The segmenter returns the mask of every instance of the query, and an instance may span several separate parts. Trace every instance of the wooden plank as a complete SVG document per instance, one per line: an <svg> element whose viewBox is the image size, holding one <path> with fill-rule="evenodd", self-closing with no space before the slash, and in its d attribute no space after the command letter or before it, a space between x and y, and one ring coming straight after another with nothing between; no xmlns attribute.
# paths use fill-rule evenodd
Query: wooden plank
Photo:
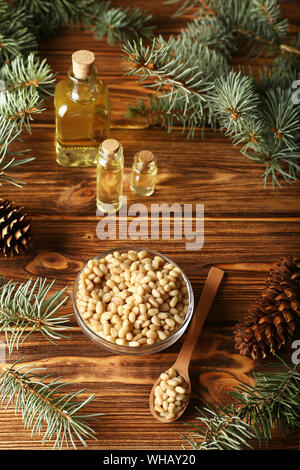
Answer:
<svg viewBox="0 0 300 470"><path fill-rule="evenodd" d="M186 251L184 240L169 241L171 240L156 241L110 240L102 241L97 238L95 220L85 220L83 229L76 216L73 220L59 220L34 218L33 225L36 235L33 249L23 257L12 260L1 260L1 274L9 278L23 280L33 276L45 276L50 279L57 278L57 286L63 287L68 284L70 296L74 281L78 273L89 259L111 248L126 246L142 246L159 251L170 257L181 266L191 280L196 298L198 298L210 265L217 265L227 272L219 294L208 321L218 324L231 324L243 316L260 291L266 278L271 263L280 256L294 254L299 256L300 250L298 240L299 222L290 222L287 227L285 222L248 222L245 230L245 222L225 221L206 221L204 248L199 252ZM66 311L72 312L71 302Z"/></svg>
<svg viewBox="0 0 300 470"><path fill-rule="evenodd" d="M167 136L163 130L155 129L132 131L125 129L112 130L112 136L123 142L125 157L125 170L124 193L128 199L128 204L143 203L150 209L151 204L168 203L193 204L194 213L196 204L205 204L205 217L229 218L258 218L268 219L276 217L294 218L300 215L299 195L300 189L298 184L285 184L283 188L272 189L271 183L266 190L263 185L262 175L264 167L253 162L242 155L238 149L233 148L231 142L219 134L208 131L203 140L199 136L192 140L187 140L178 130ZM67 217L71 214L76 214L79 218L93 217L95 213L96 168L65 168L58 166L55 160L54 135L56 131L52 128L34 128L32 135L24 135L23 142L15 148L31 148L29 155L37 157L35 161L17 168L12 174L28 183L22 191L6 184L1 192L7 197L25 205L34 216L61 214L60 217ZM129 190L130 172L134 154L145 147L150 149L158 156L159 168L157 189L152 197L140 199Z"/></svg>
<svg viewBox="0 0 300 470"><path fill-rule="evenodd" d="M161 371L169 367L174 361L179 347L179 342L161 354L139 357L110 355L76 331L72 333L70 342L64 341L57 348L35 334L14 356L14 360L23 356L27 352L26 365L33 363L39 367L47 367L47 371L57 375L63 375L65 379L74 383L70 390L86 387L85 397L92 393L96 393L96 398L89 406L90 413L104 411L105 416L97 419L93 424L99 441L89 441L89 449L180 449L183 441L179 434L187 430L185 423L197 424L194 406L204 400L212 405L230 403L226 391L241 381L249 383L248 373L253 369L253 361L236 354L232 349L231 329L226 328L205 327L199 343L196 348L191 366L191 374L193 393L193 399L184 417L174 423L163 426L153 419L148 408L148 398L152 384ZM31 439L28 431L23 430L19 415L15 416L10 408L7 413L0 413L0 449L14 449L17 445L18 449L40 449L38 438ZM284 444L285 448L297 448L297 436L295 432ZM281 436L277 434L272 441L272 448L281 448L283 444ZM51 443L47 442L44 448L51 448ZM8 357L5 367L12 361ZM79 356L73 351L81 351Z"/></svg>

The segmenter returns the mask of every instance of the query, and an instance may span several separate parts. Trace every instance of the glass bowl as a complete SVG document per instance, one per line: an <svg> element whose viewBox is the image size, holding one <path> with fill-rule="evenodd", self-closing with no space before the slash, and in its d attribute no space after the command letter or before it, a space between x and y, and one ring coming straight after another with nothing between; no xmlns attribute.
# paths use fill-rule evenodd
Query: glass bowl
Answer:
<svg viewBox="0 0 300 470"><path fill-rule="evenodd" d="M87 265L80 271L74 284L72 299L74 309L77 322L84 333L96 344L116 354L137 355L142 355L156 353L161 351L167 348L176 342L184 333L192 317L194 309L194 298L192 286L187 276L176 263L166 256L158 252L146 248L138 247L123 247L109 250L98 255L95 259L101 258L116 251L123 253L130 250L140 251L144 250L153 256L160 256L167 262L172 264L180 269L188 291L189 306L183 322L179 328L175 332L165 339L150 345L144 345L137 347L132 347L124 345L118 345L101 337L88 326L82 318L77 308L76 301L79 280L82 272L86 267Z"/></svg>

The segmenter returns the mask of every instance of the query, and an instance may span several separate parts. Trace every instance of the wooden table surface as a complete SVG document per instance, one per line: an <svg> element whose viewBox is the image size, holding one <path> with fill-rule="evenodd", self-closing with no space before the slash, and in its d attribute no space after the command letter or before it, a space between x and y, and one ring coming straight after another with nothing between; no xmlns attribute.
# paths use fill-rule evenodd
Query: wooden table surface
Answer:
<svg viewBox="0 0 300 470"><path fill-rule="evenodd" d="M118 46L109 47L104 40L98 41L88 32L63 31L60 35L41 45L41 56L46 57L59 79L66 75L72 51L81 48L95 51L99 73L109 86L112 103L112 135L124 144L126 172L125 192L129 204L143 202L149 207L153 203L205 203L205 242L202 250L195 252L185 251L185 241L151 240L138 243L168 255L180 265L190 278L197 301L210 266L215 265L225 270L226 275L195 351L191 367L193 401L184 417L172 424L161 425L151 417L148 407L148 396L154 379L173 362L179 350L181 341L162 353L141 357L114 355L93 344L81 331L72 316L73 330L69 340L60 341L58 346L52 345L36 333L9 358L4 342L0 346L1 361L9 364L22 357L25 362L47 367L48 372L61 376L74 383L74 388L86 388L85 396L92 393L98 395L87 411L106 413L94 423L98 440L89 442L89 449L180 449L183 441L178 433L186 431L185 422L195 422L195 403L228 403L227 390L240 381L249 381L249 372L255 367L263 370L266 365L241 356L234 351L232 341L232 326L247 312L247 308L261 290L271 263L281 255L300 254L299 182L280 189L264 188L261 177L263 168L249 161L220 134L207 131L203 140L199 135L189 141L177 130L170 135L158 128L146 129L124 118L125 107L138 94L144 93L134 80L124 77L124 66ZM22 191L5 185L1 195L27 207L31 214L35 238L33 248L25 256L11 260L1 260L1 274L19 281L38 276L57 279L57 288L67 285L70 296L75 277L87 260L108 249L124 245L123 241L101 241L96 236L95 191L95 169L62 168L55 163L53 102L49 100L45 111L32 124L32 135L24 135L24 144L30 148L35 160L14 173L28 183ZM145 202L128 190L128 176L134 153L145 146L157 154L159 161L159 177L156 193ZM31 439L29 431L24 430L20 417L11 410L0 413L0 449L41 449L39 438ZM159 33L167 34L178 31L188 18L170 19L175 6L162 5L161 1L139 0L133 4L153 12ZM298 4L283 4L283 14L290 19L290 34L300 30L300 9ZM269 446L273 449L298 449L298 432L284 441L277 433ZM262 66L267 60L259 58L253 65ZM70 300L62 311L72 313ZM114 3L125 6L131 2L121 0ZM128 239L125 244L134 246L137 242ZM287 358L292 350L286 348ZM43 447L52 448L50 442Z"/></svg>

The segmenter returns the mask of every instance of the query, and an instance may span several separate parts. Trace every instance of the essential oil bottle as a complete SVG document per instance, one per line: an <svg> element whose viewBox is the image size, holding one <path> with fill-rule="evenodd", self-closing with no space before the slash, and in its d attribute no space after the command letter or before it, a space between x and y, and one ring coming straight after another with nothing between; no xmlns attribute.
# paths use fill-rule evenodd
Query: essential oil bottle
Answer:
<svg viewBox="0 0 300 470"><path fill-rule="evenodd" d="M152 152L147 150L143 150L135 154L134 159L131 175L130 187L133 192L139 195L144 196L149 196L153 194L155 190L156 179L157 175L157 167L156 158Z"/></svg>
<svg viewBox="0 0 300 470"><path fill-rule="evenodd" d="M68 78L61 81L56 85L55 94L56 136L56 158L58 163L63 166L93 166L97 164L98 148L101 142L109 137L110 129L110 105L108 88L104 82L97 77L97 71L94 65L95 57L91 51L83 50L79 50L72 55L72 66L68 72Z"/></svg>
<svg viewBox="0 0 300 470"><path fill-rule="evenodd" d="M97 169L97 205L98 209L105 213L110 213L117 212L121 206L123 185L124 164L123 147L116 139L107 139L100 145L99 150Z"/></svg>

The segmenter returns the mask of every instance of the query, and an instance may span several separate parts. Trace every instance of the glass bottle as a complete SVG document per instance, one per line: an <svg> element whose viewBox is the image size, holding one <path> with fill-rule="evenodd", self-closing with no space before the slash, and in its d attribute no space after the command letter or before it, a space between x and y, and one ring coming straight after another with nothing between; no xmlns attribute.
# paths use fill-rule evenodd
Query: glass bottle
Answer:
<svg viewBox="0 0 300 470"><path fill-rule="evenodd" d="M149 196L153 194L155 190L156 179L157 173L157 165L156 158L151 151L144 150L139 152L134 156L134 160L131 175L131 179L130 186L132 191L137 194L143 196Z"/></svg>
<svg viewBox="0 0 300 470"><path fill-rule="evenodd" d="M98 150L99 144L105 139L109 138L110 128L110 105L108 89L106 85L101 79L97 78L97 71L94 66L95 56L91 51L79 50L72 55L72 66L68 72L68 78L61 81L56 85L55 94L56 136L56 148L57 162L63 166L92 166L97 164Z"/></svg>
<svg viewBox="0 0 300 470"><path fill-rule="evenodd" d="M123 147L116 139L107 139L100 145L99 150L97 169L97 205L98 209L105 213L117 212L121 205L123 185L124 164Z"/></svg>

